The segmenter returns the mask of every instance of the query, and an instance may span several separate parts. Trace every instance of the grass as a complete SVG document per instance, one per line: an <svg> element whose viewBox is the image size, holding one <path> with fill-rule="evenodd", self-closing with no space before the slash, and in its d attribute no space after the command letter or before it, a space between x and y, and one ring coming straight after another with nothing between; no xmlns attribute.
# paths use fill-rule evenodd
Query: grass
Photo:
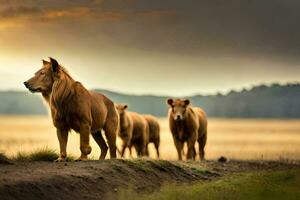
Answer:
<svg viewBox="0 0 300 200"><path fill-rule="evenodd" d="M300 120L271 120L261 119L257 120L251 119L219 119L209 118L209 131L208 140L206 148L206 155L207 159L217 159L222 155L230 159L245 160L261 159L266 160L276 160L281 159L300 160L300 128L299 124ZM37 148L45 146L58 147L58 141L55 133L55 129L48 116L0 116L0 149L6 150L15 155L22 146L22 151L29 152ZM161 144L160 149L161 159L170 160L177 160L177 155L172 136L169 129L168 120L164 118L159 119L161 127ZM74 155L78 155L79 149L78 145L79 139L79 134L70 134L68 141L68 152ZM100 153L99 147L95 141L91 138L91 143L92 151L89 157L93 156L97 159ZM151 158L156 158L155 148L151 144L149 150ZM118 137L118 145L120 148L121 142ZM129 154L126 150L126 158L129 158ZM19 137L26 132L26 137Z"/></svg>
<svg viewBox="0 0 300 200"><path fill-rule="evenodd" d="M147 172L149 171L149 169L145 164L142 159L135 159L133 160L126 160L127 163L130 167L139 169L140 171Z"/></svg>
<svg viewBox="0 0 300 200"><path fill-rule="evenodd" d="M50 161L48 162L54 161L59 157L58 153L54 150L47 147L43 147L45 148L38 149L34 151L29 153L19 152L14 157L13 155L12 160L19 161ZM73 156L68 156L67 159L67 161L71 161L75 160Z"/></svg>
<svg viewBox="0 0 300 200"><path fill-rule="evenodd" d="M209 183L196 183L198 184L180 186L176 185L167 185L162 187L160 191L150 194L142 194L131 191L122 191L119 196L120 200L129 198L135 200L143 199L148 200L180 200L184 199L195 200L201 199L206 200L220 199L229 200L255 200L259 199L270 200L275 200L280 199L289 200L300 199L300 169L295 170L290 170L271 172L271 171L244 173L231 175Z"/></svg>
<svg viewBox="0 0 300 200"><path fill-rule="evenodd" d="M11 162L9 158L3 153L0 153L0 164L10 164Z"/></svg>

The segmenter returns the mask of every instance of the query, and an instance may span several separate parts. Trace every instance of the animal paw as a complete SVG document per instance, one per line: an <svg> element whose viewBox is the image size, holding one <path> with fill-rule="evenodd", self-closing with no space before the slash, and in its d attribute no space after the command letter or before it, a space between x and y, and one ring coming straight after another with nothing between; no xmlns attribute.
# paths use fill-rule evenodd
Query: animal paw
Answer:
<svg viewBox="0 0 300 200"><path fill-rule="evenodd" d="M60 158L58 158L53 162L65 162L66 160L66 158L58 157Z"/></svg>
<svg viewBox="0 0 300 200"><path fill-rule="evenodd" d="M81 157L80 157L74 161L77 161L75 162L83 161L87 161L89 159Z"/></svg>

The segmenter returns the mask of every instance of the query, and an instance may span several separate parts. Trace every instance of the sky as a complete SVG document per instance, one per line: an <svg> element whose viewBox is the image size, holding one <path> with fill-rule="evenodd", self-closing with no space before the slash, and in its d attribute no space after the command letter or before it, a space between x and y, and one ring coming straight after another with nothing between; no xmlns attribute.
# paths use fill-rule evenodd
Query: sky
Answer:
<svg viewBox="0 0 300 200"><path fill-rule="evenodd" d="M124 93L168 95L213 94L219 92L225 93L232 89L238 90L260 84L296 82L300 81L300 28L299 24L300 16L300 1L291 0L162 0L0 0L0 90L25 90L22 83L33 75L42 65L41 60L50 56L56 58L61 65L65 66L72 76L90 89L97 88L107 89Z"/></svg>

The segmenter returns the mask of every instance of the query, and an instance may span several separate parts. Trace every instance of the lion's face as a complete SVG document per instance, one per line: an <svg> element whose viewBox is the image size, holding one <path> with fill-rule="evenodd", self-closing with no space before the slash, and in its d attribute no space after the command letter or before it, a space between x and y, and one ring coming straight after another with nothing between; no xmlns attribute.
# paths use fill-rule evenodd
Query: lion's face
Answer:
<svg viewBox="0 0 300 200"><path fill-rule="evenodd" d="M175 121L179 121L184 119L185 117L187 107L190 103L191 102L187 99L181 100L183 99L178 99L174 100L172 99L168 99L167 102L171 109L171 115Z"/></svg>
<svg viewBox="0 0 300 200"><path fill-rule="evenodd" d="M24 82L25 87L29 89L32 93L37 92L45 94L51 93L55 75L57 73L58 65L57 61L51 58L50 57L50 62L43 60L43 67L39 70L37 71L33 77L28 80Z"/></svg>
<svg viewBox="0 0 300 200"><path fill-rule="evenodd" d="M122 104L117 104L116 107L117 110L120 116L120 117L124 116L125 112L128 107L128 105L124 104L126 105Z"/></svg>

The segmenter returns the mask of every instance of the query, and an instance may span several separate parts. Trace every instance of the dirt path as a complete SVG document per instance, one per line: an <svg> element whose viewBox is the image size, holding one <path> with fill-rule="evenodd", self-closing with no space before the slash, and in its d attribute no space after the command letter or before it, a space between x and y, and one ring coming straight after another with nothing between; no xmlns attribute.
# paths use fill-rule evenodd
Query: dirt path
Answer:
<svg viewBox="0 0 300 200"><path fill-rule="evenodd" d="M300 163L275 162L257 161L253 162L239 161L232 161L225 163L221 163L212 161L202 162L176 162L149 160L107 160L103 161L74 162L60 163L38 162L17 162L11 165L0 165L0 199L62 199L110 199L122 189L130 188L137 191L146 192L151 192L160 188L163 184L170 183L192 183L196 181L210 181L231 173L259 170L277 170L295 168L300 168Z"/></svg>

